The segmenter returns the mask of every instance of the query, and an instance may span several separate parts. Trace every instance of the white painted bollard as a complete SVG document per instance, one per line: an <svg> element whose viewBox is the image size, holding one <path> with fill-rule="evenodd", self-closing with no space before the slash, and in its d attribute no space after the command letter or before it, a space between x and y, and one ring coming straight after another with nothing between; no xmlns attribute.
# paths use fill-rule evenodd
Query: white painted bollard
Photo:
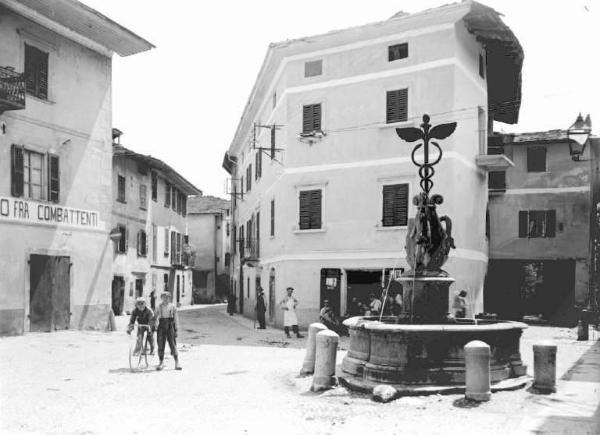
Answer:
<svg viewBox="0 0 600 435"><path fill-rule="evenodd" d="M534 361L534 380L533 387L537 390L544 392L556 392L556 360L557 346L549 342L541 342L533 345Z"/></svg>
<svg viewBox="0 0 600 435"><path fill-rule="evenodd" d="M324 330L316 334L316 344L315 367L311 391L321 391L331 388L335 383L335 378L336 356L339 338L338 334L330 330Z"/></svg>
<svg viewBox="0 0 600 435"><path fill-rule="evenodd" d="M490 374L490 346L481 341L472 341L464 346L465 362L465 371L466 385L465 398L477 401L489 401L491 397L490 383L491 379Z"/></svg>
<svg viewBox="0 0 600 435"><path fill-rule="evenodd" d="M305 358L300 372L301 375L308 375L314 373L315 365L316 340L316 336L318 332L329 329L321 323L313 323L309 325L306 352Z"/></svg>

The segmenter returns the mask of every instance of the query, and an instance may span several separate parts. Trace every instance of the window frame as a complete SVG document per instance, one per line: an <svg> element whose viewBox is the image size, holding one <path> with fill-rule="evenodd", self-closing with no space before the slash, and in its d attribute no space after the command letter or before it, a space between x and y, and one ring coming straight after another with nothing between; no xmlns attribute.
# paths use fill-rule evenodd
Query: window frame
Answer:
<svg viewBox="0 0 600 435"><path fill-rule="evenodd" d="M543 173L547 172L547 147L542 145L533 145L531 146L527 146L526 155L526 169L528 173ZM540 162L536 162L535 153L543 150L543 170Z"/></svg>
<svg viewBox="0 0 600 435"><path fill-rule="evenodd" d="M388 90L386 92L386 102L385 106L386 122L388 124L403 122L407 122L409 117L409 87L404 87L404 88ZM402 99L404 92L405 94L404 100L406 105L402 108L399 103ZM395 96L397 103L395 107L392 106L393 103L392 98Z"/></svg>
<svg viewBox="0 0 600 435"><path fill-rule="evenodd" d="M323 75L323 59L317 59L313 60L304 62L304 78L310 78L319 76Z"/></svg>
<svg viewBox="0 0 600 435"><path fill-rule="evenodd" d="M49 101L50 81L50 51L45 51L38 46L27 41L23 41L23 69L25 77L25 90L27 95L31 96L44 101ZM28 59L28 52L33 54L29 55L42 56L36 60L42 63L37 63L32 59ZM33 76L33 90L29 85L29 76L30 72ZM42 86L43 76L45 74L45 88ZM34 66L39 69L32 72L29 68L33 67ZM40 65L43 67L39 70Z"/></svg>
<svg viewBox="0 0 600 435"><path fill-rule="evenodd" d="M323 230L324 228L323 215L324 217L323 208L323 188L315 186L316 187L306 187L298 190L298 230L302 232L311 231ZM303 194L306 195L306 194L310 195L310 200L309 208L306 212L308 215L308 226L303 226L303 220L302 216L303 212ZM312 201L314 200L313 195L317 196L318 191L319 207L318 219L317 220L316 211L311 210L313 206Z"/></svg>
<svg viewBox="0 0 600 435"><path fill-rule="evenodd" d="M400 43L388 46L388 62L393 62L399 60L405 59L409 57L409 46L408 42L403 42L405 43ZM403 52L406 54L402 57ZM401 50L405 47L405 51ZM397 55L398 57L394 56Z"/></svg>
<svg viewBox="0 0 600 435"><path fill-rule="evenodd" d="M323 119L322 103L315 103L311 104L306 104L302 106L302 134L310 134L310 133L322 131L323 123ZM318 107L318 123L314 121L316 120L315 108ZM307 121L307 114L310 117Z"/></svg>
<svg viewBox="0 0 600 435"><path fill-rule="evenodd" d="M557 230L557 222L556 209L550 209L546 210L520 210L518 213L518 237L521 238L534 239L555 238ZM542 224L542 228L538 228L538 224Z"/></svg>
<svg viewBox="0 0 600 435"><path fill-rule="evenodd" d="M410 205L410 183L406 182L400 182L392 183L389 182L381 184L381 204L382 202L381 211L382 213L380 223L381 221L381 227L386 228L406 228L408 224ZM386 188L406 188L405 199L405 219L402 221L401 217L396 216L396 212L394 210L394 215L391 224L387 224L386 217ZM392 193L396 196L396 191Z"/></svg>
<svg viewBox="0 0 600 435"><path fill-rule="evenodd" d="M127 193L126 195L127 187L127 181L125 176L120 174L117 174L117 196L116 200L121 203L126 204L127 202ZM122 180L122 185L121 183Z"/></svg>

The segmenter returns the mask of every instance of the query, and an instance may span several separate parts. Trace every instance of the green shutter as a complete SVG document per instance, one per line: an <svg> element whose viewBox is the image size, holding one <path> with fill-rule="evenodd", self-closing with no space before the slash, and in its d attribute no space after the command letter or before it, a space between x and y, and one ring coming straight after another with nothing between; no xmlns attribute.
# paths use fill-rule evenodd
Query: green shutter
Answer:
<svg viewBox="0 0 600 435"><path fill-rule="evenodd" d="M24 156L23 147L18 145L13 144L11 148L11 192L12 196L19 197L23 196L24 172Z"/></svg>

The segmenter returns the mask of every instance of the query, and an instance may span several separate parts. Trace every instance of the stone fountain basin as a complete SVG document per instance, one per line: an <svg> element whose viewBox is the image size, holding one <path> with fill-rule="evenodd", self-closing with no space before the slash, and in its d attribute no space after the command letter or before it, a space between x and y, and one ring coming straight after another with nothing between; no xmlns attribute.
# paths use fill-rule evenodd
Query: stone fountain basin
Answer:
<svg viewBox="0 0 600 435"><path fill-rule="evenodd" d="M379 383L407 385L436 385L441 386L464 385L465 379L464 345L473 340L479 340L488 344L491 349L490 367L492 384L511 378L521 377L527 373L522 361L519 348L521 333L528 325L519 322L484 320L459 320L460 323L434 324L396 324L396 317L383 317L380 322L377 317L353 317L343 322L349 329L350 340L349 349L342 363L342 375L369 383Z"/></svg>

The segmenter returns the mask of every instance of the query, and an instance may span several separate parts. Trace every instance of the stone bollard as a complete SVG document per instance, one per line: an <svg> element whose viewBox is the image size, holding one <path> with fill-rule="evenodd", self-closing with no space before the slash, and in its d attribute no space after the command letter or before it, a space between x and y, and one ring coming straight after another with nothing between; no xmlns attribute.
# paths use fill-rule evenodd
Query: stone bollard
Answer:
<svg viewBox="0 0 600 435"><path fill-rule="evenodd" d="M300 373L300 375L308 375L314 373L315 365L316 337L317 333L324 330L327 330L327 327L321 323L312 323L309 327L305 359L304 360Z"/></svg>
<svg viewBox="0 0 600 435"><path fill-rule="evenodd" d="M585 320L579 320L577 326L577 336L578 336L577 340L580 341L587 341L589 338L589 325L587 321Z"/></svg>
<svg viewBox="0 0 600 435"><path fill-rule="evenodd" d="M464 346L465 362L465 372L466 388L465 395L466 399L478 401L489 401L491 397L490 383L491 379L490 374L490 347L485 342L475 340L468 343Z"/></svg>
<svg viewBox="0 0 600 435"><path fill-rule="evenodd" d="M320 391L328 389L334 386L335 380L336 356L339 337L334 331L327 330L316 333L315 368L311 391Z"/></svg>
<svg viewBox="0 0 600 435"><path fill-rule="evenodd" d="M542 342L533 345L534 361L534 377L533 388L542 392L556 392L556 360L557 346L549 342Z"/></svg>

